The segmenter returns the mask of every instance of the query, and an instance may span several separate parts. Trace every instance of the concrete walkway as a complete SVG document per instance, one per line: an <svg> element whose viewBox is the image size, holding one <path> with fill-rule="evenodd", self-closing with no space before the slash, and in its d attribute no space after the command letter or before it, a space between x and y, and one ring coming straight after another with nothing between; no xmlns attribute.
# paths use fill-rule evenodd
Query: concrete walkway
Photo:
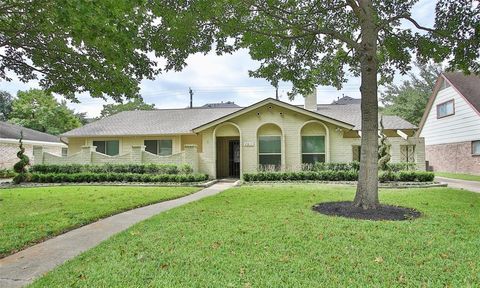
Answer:
<svg viewBox="0 0 480 288"><path fill-rule="evenodd" d="M68 232L7 257L0 259L0 288L15 287L20 287L30 283L37 278L61 264L85 251L98 245L99 243L141 221L167 210L198 200L202 198L214 195L234 186L235 182L220 182L210 187L184 197L143 207L115 215Z"/></svg>
<svg viewBox="0 0 480 288"><path fill-rule="evenodd" d="M435 180L440 182L443 183L448 184L448 187L467 190L475 192L480 193L480 182L476 181L471 181L456 179L440 177L435 177Z"/></svg>

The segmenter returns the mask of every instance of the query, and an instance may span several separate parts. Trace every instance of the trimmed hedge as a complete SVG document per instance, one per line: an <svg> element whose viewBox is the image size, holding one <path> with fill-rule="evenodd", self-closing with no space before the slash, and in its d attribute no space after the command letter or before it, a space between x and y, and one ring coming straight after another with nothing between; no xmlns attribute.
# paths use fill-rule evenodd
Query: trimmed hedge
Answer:
<svg viewBox="0 0 480 288"><path fill-rule="evenodd" d="M178 183L191 182L199 182L208 180L208 175L204 174L149 174L127 173L100 173L84 172L82 173L75 173L71 174L65 173L32 173L31 176L30 182L41 183L80 183L85 182L89 183L96 182L142 182L146 183L167 182L174 182Z"/></svg>
<svg viewBox="0 0 480 288"><path fill-rule="evenodd" d="M270 172L248 173L243 173L243 179L245 182L264 181L303 181L307 180L314 181L358 181L358 172L353 170L347 171L340 171L318 171L320 172L312 171L290 172ZM380 173L379 180L381 182L400 181L405 182L432 182L434 178L434 173L421 171L407 171L393 172L389 171Z"/></svg>
<svg viewBox="0 0 480 288"><path fill-rule="evenodd" d="M32 166L30 170L33 173L62 173L66 174L83 173L123 173L146 174L189 174L193 173L193 169L188 165L185 164L180 166L172 164L114 164L92 165L84 165L76 164L60 165L43 164Z"/></svg>
<svg viewBox="0 0 480 288"><path fill-rule="evenodd" d="M9 169L0 169L0 179L5 178L12 178L16 176L16 174L13 170Z"/></svg>
<svg viewBox="0 0 480 288"><path fill-rule="evenodd" d="M304 164L302 170L307 171L317 171L315 172L324 171L359 171L360 166L359 162L353 161L355 162L343 163L328 163L318 162L314 164ZM416 163L411 163L402 162L398 163L387 163L387 171L399 172L400 171L412 171L416 170Z"/></svg>

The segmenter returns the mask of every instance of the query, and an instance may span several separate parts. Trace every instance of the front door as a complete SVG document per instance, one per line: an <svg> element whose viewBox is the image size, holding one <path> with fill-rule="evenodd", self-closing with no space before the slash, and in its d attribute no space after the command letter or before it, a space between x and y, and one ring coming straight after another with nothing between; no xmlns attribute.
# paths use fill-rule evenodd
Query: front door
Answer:
<svg viewBox="0 0 480 288"><path fill-rule="evenodd" d="M238 140L230 140L229 143L229 177L235 178L239 178L240 176L240 141Z"/></svg>

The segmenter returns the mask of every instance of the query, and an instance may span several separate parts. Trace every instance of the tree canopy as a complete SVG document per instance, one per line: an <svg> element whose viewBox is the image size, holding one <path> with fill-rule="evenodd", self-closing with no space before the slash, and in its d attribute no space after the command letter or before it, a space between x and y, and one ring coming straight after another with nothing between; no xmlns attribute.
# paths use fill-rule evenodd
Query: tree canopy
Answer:
<svg viewBox="0 0 480 288"><path fill-rule="evenodd" d="M103 108L101 112L100 118L102 118L116 114L123 111L147 110L151 110L155 109L155 104L148 104L144 102L143 98L135 98L135 99L128 101L124 103L110 104L103 105Z"/></svg>
<svg viewBox="0 0 480 288"><path fill-rule="evenodd" d="M66 106L66 101L58 102L53 95L42 90L36 89L32 89L27 91L19 91L16 98L12 104L12 111L10 115L9 121L16 124L32 129L50 134L57 135L70 130L82 126L79 120L75 115L73 111Z"/></svg>
<svg viewBox="0 0 480 288"><path fill-rule="evenodd" d="M132 97L138 95L138 83L144 78L152 78L157 71L156 63L147 56L147 52L151 51L148 39L153 19L144 0L122 1L23 0L6 0L0 2L0 81L10 80L8 72L13 72L24 82L37 78L42 88L61 94L73 100L75 92L89 92L92 97L111 97L117 101L125 97Z"/></svg>
<svg viewBox="0 0 480 288"><path fill-rule="evenodd" d="M416 65L419 70L418 76L416 73L409 73L409 79L404 81L399 85L393 84L387 84L386 89L381 96L381 102L385 105L384 114L396 115L416 125L419 124L427 104L428 100L432 93L435 84L438 77L441 73L442 69L440 65L430 64L417 64Z"/></svg>
<svg viewBox="0 0 480 288"><path fill-rule="evenodd" d="M10 112L11 114L13 98L11 94L5 91L0 91L0 121L5 121L8 119Z"/></svg>

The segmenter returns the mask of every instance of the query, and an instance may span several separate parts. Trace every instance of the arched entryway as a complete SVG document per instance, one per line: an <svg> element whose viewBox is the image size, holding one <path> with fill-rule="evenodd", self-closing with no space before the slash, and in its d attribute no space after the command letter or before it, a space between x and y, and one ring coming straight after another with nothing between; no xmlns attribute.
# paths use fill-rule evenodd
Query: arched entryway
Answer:
<svg viewBox="0 0 480 288"><path fill-rule="evenodd" d="M216 178L240 178L241 170L241 132L239 127L235 124L230 122L226 122L217 126L214 131L214 135L216 151Z"/></svg>

